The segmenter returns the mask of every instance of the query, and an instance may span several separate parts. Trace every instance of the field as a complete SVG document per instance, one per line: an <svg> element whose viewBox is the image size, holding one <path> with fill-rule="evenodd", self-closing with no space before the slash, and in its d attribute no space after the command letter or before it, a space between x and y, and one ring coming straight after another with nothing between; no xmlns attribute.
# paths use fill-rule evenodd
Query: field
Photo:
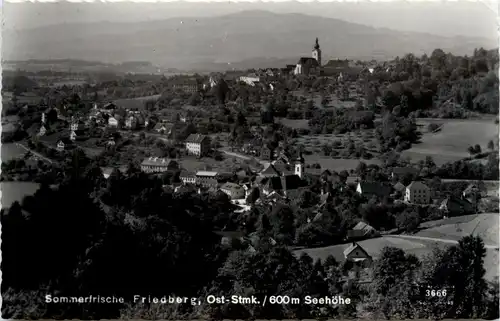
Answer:
<svg viewBox="0 0 500 321"><path fill-rule="evenodd" d="M304 157L306 164L310 164L319 163L321 167L324 171L326 169L338 171L355 169L361 161L367 164L380 164L380 161L376 159L367 160L361 159L349 159L337 158L339 159L334 158L317 155L304 155Z"/></svg>
<svg viewBox="0 0 500 321"><path fill-rule="evenodd" d="M438 123L443 124L442 130L435 133L424 133L420 144L414 144L412 148L403 152L403 156L409 156L414 162L423 159L427 156L431 156L438 165L448 162L459 160L469 156L467 148L472 145L479 144L483 150L487 150L487 144L489 140L498 140L498 125L494 123L492 119L478 120L469 120L441 119L437 120L419 119L417 123L423 125L424 129L430 123Z"/></svg>
<svg viewBox="0 0 500 321"><path fill-rule="evenodd" d="M27 182L0 182L1 207L4 208L9 207L16 201L21 202L25 196L33 195L37 191L39 187L39 183Z"/></svg>
<svg viewBox="0 0 500 321"><path fill-rule="evenodd" d="M469 235L473 233L482 237L486 245L494 246L498 247L499 241L499 214L492 213L490 214L479 214L450 218L442 220L427 222L420 226L426 229L419 232L414 236L433 238L453 241L457 241L464 236ZM409 239L387 236L377 238L358 242L373 258L377 258L383 247L387 246L396 247L402 249L407 253L413 254L421 258L425 255L431 253L434 247L444 248L451 245L450 243L416 239ZM344 260L343 252L351 243L337 245L321 248L303 249L294 252L298 255L304 252L308 253L314 260L319 259L323 260L329 255L333 255L338 262ZM491 279L498 275L498 250L492 249L487 249L487 253L484 264L486 271L486 278Z"/></svg>
<svg viewBox="0 0 500 321"><path fill-rule="evenodd" d="M146 106L143 104L147 101L152 100L156 101L160 96L161 95L153 95L151 96L146 96L127 99L119 99L114 101L114 105L115 104L120 107L127 109L142 109Z"/></svg>
<svg viewBox="0 0 500 321"><path fill-rule="evenodd" d="M308 122L310 122L306 119L292 119L284 118L280 118L276 120L278 121L276 122L280 123L285 126L295 129L309 129L309 125Z"/></svg>
<svg viewBox="0 0 500 321"><path fill-rule="evenodd" d="M423 223L421 226L427 228L415 234L418 236L449 239L454 240L458 240L462 237L468 235L474 232L474 235L481 236L486 244L497 245L499 244L499 213L486 213L482 214L476 214L449 218L441 220Z"/></svg>
<svg viewBox="0 0 500 321"><path fill-rule="evenodd" d="M296 138L291 142L295 145L303 145L306 151L313 153L311 155L303 155L307 163L319 163L323 169L328 169L337 171L355 169L361 160L367 164L380 164L380 161L376 159L377 153L373 151L378 150L378 144L373 134L373 130L364 130L362 131L351 132L344 134L337 134L306 135ZM363 144L364 148L372 153L375 157L371 159L343 158L341 156L348 141L351 141L356 144ZM335 141L339 142L343 145L335 149L339 156L335 158L331 156L324 156L322 149L322 145L331 145Z"/></svg>

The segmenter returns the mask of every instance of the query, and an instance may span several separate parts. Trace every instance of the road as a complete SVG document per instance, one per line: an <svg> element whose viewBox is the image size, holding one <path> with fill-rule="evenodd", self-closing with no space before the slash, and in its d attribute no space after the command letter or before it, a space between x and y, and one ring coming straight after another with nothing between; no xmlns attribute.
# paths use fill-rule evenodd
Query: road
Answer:
<svg viewBox="0 0 500 321"><path fill-rule="evenodd" d="M220 148L217 150L227 155L245 160L250 160L254 159L260 163L260 164L264 165L268 164L268 162L261 160L257 158L248 156L240 153L232 152L222 149L224 148Z"/></svg>
<svg viewBox="0 0 500 321"><path fill-rule="evenodd" d="M54 161L34 151L30 149L24 145L19 143L14 143L18 146L28 151L36 157L46 161L50 163L53 163Z"/></svg>
<svg viewBox="0 0 500 321"><path fill-rule="evenodd" d="M409 235L389 235L386 237L393 237L402 238L413 239L429 241L439 242L453 244L458 244L458 241L449 239L432 238L428 237L417 236ZM499 245L486 245L485 243L485 248L488 249L499 249Z"/></svg>

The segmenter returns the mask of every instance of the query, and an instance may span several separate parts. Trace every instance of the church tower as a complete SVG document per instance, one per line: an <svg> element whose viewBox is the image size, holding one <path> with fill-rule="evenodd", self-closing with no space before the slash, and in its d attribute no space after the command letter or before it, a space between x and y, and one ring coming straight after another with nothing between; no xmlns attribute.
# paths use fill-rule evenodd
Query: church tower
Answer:
<svg viewBox="0 0 500 321"><path fill-rule="evenodd" d="M302 153L299 153L299 156L296 158L295 163L295 175L297 175L301 178L303 178L305 166L305 161L302 155Z"/></svg>
<svg viewBox="0 0 500 321"><path fill-rule="evenodd" d="M321 66L321 50L319 45L318 38L316 38L316 44L315 42L314 48L312 52L312 58L313 58L317 61L319 66Z"/></svg>

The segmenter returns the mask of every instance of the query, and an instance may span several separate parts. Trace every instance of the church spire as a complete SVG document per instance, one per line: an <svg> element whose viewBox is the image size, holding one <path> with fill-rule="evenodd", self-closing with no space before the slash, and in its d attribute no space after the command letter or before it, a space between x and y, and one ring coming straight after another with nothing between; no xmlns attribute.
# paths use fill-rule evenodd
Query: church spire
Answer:
<svg viewBox="0 0 500 321"><path fill-rule="evenodd" d="M316 40L315 44L314 49L318 50L320 48L318 38L316 38Z"/></svg>

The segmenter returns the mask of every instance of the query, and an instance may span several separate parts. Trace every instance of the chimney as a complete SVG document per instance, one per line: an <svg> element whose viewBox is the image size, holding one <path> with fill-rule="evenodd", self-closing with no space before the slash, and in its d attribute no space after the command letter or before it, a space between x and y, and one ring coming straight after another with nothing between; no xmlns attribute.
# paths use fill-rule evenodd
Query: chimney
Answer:
<svg viewBox="0 0 500 321"><path fill-rule="evenodd" d="M352 242L352 246L356 246L356 242Z"/></svg>

